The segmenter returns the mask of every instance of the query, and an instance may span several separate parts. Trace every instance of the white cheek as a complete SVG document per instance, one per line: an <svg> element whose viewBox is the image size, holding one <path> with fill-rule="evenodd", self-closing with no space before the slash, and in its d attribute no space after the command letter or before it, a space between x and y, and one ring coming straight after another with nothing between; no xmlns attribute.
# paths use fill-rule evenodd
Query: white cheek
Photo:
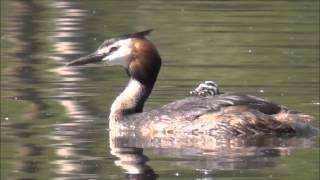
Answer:
<svg viewBox="0 0 320 180"><path fill-rule="evenodd" d="M120 65L124 67L127 67L131 56L131 48L127 47L122 47L110 55L104 58L102 61L110 65Z"/></svg>
<svg viewBox="0 0 320 180"><path fill-rule="evenodd" d="M120 48L102 60L103 61L107 64L112 65L122 65L123 67L127 67L130 59L131 58L132 48L132 40L130 39L124 39L126 40L121 40L115 43L107 49L100 49L104 52L109 52L110 48L114 46L114 47L118 47Z"/></svg>

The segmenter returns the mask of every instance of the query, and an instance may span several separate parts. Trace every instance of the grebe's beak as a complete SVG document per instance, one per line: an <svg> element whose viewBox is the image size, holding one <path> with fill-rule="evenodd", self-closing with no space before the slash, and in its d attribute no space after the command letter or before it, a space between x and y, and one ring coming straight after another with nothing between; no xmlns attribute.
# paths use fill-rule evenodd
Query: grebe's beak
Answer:
<svg viewBox="0 0 320 180"><path fill-rule="evenodd" d="M93 63L101 62L102 60L107 54L99 54L96 52L93 53L88 55L72 61L66 64L66 66L77 66L86 64Z"/></svg>

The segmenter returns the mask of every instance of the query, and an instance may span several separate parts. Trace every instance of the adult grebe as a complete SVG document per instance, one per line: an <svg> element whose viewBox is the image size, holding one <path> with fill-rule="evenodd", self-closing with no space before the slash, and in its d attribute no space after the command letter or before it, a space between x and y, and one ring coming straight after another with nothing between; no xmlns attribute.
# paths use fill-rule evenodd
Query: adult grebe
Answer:
<svg viewBox="0 0 320 180"><path fill-rule="evenodd" d="M313 117L298 112L290 111L285 107L255 96L236 93L228 93L211 96L195 96L176 101L157 109L142 113L144 104L151 92L160 69L161 63L160 56L155 46L144 37L152 31L148 30L131 34L127 34L104 41L95 52L87 56L82 57L67 64L67 66L73 66L99 62L104 62L110 65L120 65L124 67L130 79L128 85L120 95L116 98L111 107L109 118L109 128L120 130L133 130L142 132L143 134L166 133L172 134L179 133L197 133L215 135L286 134L296 134L313 132L316 128L311 127L309 124Z"/></svg>

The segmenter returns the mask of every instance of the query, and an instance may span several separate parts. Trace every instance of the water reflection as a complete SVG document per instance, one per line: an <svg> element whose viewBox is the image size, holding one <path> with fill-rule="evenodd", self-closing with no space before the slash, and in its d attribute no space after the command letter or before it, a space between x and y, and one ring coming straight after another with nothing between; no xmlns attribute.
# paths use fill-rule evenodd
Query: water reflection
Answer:
<svg viewBox="0 0 320 180"><path fill-rule="evenodd" d="M14 160L8 164L11 164L11 172L4 172L8 174L13 173L20 175L22 171L25 175L24 177L28 177L33 180L32 175L38 172L42 164L40 157L44 155L44 151L45 147L41 144L34 143L33 140L39 140L39 132L29 130L34 128L34 124L38 118L43 116L42 112L48 110L48 105L43 101L41 99L38 91L31 87L21 87L22 84L34 83L37 84L41 80L34 74L34 68L32 65L40 63L40 58L34 58L40 51L41 44L35 39L34 34L40 30L34 27L38 24L32 20L33 17L42 15L43 11L42 7L30 1L20 1L14 3L15 12L11 17L13 21L9 29L5 29L8 33L5 37L9 41L14 42L15 46L4 54L3 57L1 53L1 64L4 58L7 62L12 60L14 65L10 73L10 80L6 81L5 85L10 85L15 96L4 96L7 98L7 102L15 103L19 105L26 103L30 105L29 111L24 114L22 119L18 119L16 115L20 108L16 108L14 112L8 115L11 115L6 118L6 122L1 121L1 142L2 144L2 135L4 135L8 145L14 145L14 142L19 142L15 148L11 149L13 155L5 158ZM14 80L18 81L18 85L12 86L14 84ZM3 147L1 144L1 150L2 152ZM1 92L2 99L3 98L2 91ZM1 161L4 159L1 156ZM1 118L3 117L1 113Z"/></svg>
<svg viewBox="0 0 320 180"><path fill-rule="evenodd" d="M54 124L54 131L50 133L49 138L57 142L58 143L52 145L56 155L56 160L50 162L57 166L56 173L58 177L57 179L71 179L75 178L80 179L86 179L97 178L90 165L82 163L85 161L96 160L96 158L88 156L87 153L83 147L89 141L83 132L95 118L85 111L83 109L76 100L69 98L70 97L76 97L80 94L76 92L79 89L74 87L74 82L85 80L81 73L63 66L49 70L58 75L61 79L62 83L57 91L64 91L58 96L54 97L66 111L66 114L72 119L70 122ZM79 54L82 52L80 42L74 40L82 37L79 33L83 19L83 17L87 15L86 11L78 8L76 2L60 2L51 3L52 8L58 9L62 14L54 19L55 27L54 33L50 38L54 48L54 53L49 57L51 60L60 62L61 64L65 63L65 57Z"/></svg>
<svg viewBox="0 0 320 180"><path fill-rule="evenodd" d="M206 174L206 177L215 177L211 172L222 171L228 171L246 169L256 169L276 166L270 158L290 155L294 150L312 147L315 140L311 137L271 137L263 136L241 137L227 137L218 139L214 137L205 135L166 136L158 137L145 137L135 132L121 132L111 130L109 133L109 139L110 153L120 159L115 161L115 165L120 167L134 179L147 179L157 177L153 168L146 164L148 159L143 153L144 149L151 149L153 154L164 157L170 157L178 160L174 164L179 167L187 167L196 171Z"/></svg>
<svg viewBox="0 0 320 180"><path fill-rule="evenodd" d="M118 144L118 140L111 142L112 140L110 142L110 153L118 158L119 159L114 161L115 165L121 167L124 171L124 173L128 179L133 180L152 180L157 178L158 176L150 166L146 164L148 160L147 155L146 157L143 153L143 148L132 147L128 146L122 146Z"/></svg>
<svg viewBox="0 0 320 180"><path fill-rule="evenodd" d="M8 173L12 173L15 177L23 179L27 178L32 179L40 174L44 174L44 180L50 177L58 179L83 179L96 178L95 171L99 168L93 169L91 164L83 164L82 161L95 161L99 158L89 156L84 146L89 141L85 132L89 122L92 122L95 118L82 109L73 98L78 94L73 82L83 80L77 72L60 68L49 69L47 62L62 64L65 59L67 53L69 55L79 54L81 49L78 42L73 40L81 37L77 31L79 28L82 18L86 15L85 11L78 9L76 3L62 2L54 2L43 5L37 1L13 1L16 8L14 15L14 19L20 23L14 24L14 31L8 31L9 35L13 38L16 46L11 50L6 50L13 53L8 53L7 59L13 59L18 65L13 70L14 81L5 81L13 88L14 96L7 96L8 102L23 107L21 108L16 108L5 123L1 123L1 135L4 129L7 140L9 144L18 145L17 148L12 148L14 156L8 158L12 167ZM52 36L41 36L42 30L52 22L55 29L47 30ZM49 12L53 10L58 10L61 14L49 16L43 20L44 12ZM55 99L65 111L55 111L57 106L47 99ZM47 77L48 71L56 74L54 75L61 78L57 81ZM43 53L43 47L47 48L53 46L53 50L49 52ZM24 104L28 105L29 109L25 112L18 113L20 109L24 109ZM65 123L65 115L69 116L73 120ZM21 115L22 118L10 118L15 117L15 113ZM67 89L67 92L60 92ZM54 84L59 86L49 86ZM50 167L45 169L42 167Z"/></svg>

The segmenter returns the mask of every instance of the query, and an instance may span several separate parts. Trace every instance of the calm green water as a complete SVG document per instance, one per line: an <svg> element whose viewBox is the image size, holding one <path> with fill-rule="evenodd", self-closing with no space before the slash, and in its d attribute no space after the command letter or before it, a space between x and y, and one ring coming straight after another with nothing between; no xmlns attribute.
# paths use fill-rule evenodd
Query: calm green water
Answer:
<svg viewBox="0 0 320 180"><path fill-rule="evenodd" d="M150 38L159 49L163 60L162 70L154 91L145 108L151 109L180 98L188 96L188 92L204 80L216 80L224 91L242 92L261 96L319 118L319 1L314 0L300 1L267 1L257 0L229 1L153 0L149 1L85 0L80 1L54 0L1 0L1 179L153 179L194 179L201 180L224 179L319 179L319 138L253 139L239 146L233 145L219 146L210 149L196 148L178 148L174 145L161 147L155 142L148 144L133 137L123 144L114 145L109 139L107 117L110 105L126 83L127 77L121 67L106 67L95 65L82 68L62 68L66 62L92 51L106 38L125 33L153 28L155 30ZM210 139L199 138L195 140L209 143ZM144 170L144 175L131 175ZM130 144L131 140L137 142Z"/></svg>

